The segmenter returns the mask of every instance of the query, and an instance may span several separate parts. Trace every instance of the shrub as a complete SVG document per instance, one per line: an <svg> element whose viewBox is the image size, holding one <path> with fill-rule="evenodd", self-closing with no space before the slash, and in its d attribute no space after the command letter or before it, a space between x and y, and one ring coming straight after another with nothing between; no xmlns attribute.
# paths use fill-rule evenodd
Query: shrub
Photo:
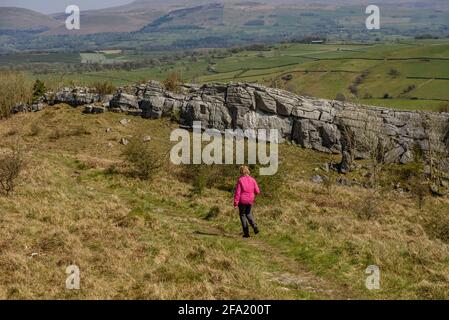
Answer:
<svg viewBox="0 0 449 320"><path fill-rule="evenodd" d="M439 107L438 111L440 112L444 112L449 113L449 102L445 103L442 103Z"/></svg>
<svg viewBox="0 0 449 320"><path fill-rule="evenodd" d="M15 183L20 174L20 173L23 168L24 162L22 154L18 148L16 147L9 153L0 157L0 193L7 196L14 191Z"/></svg>
<svg viewBox="0 0 449 320"><path fill-rule="evenodd" d="M39 135L40 131L41 133L41 128L36 123L32 123L30 127L30 136L35 136Z"/></svg>
<svg viewBox="0 0 449 320"><path fill-rule="evenodd" d="M256 179L261 191L258 202L263 205L271 205L275 204L279 202L283 191L282 187L286 185L287 173L285 169L280 168L276 174L272 175L263 176L259 174L260 165L252 165L251 168L252 176Z"/></svg>
<svg viewBox="0 0 449 320"><path fill-rule="evenodd" d="M31 87L28 82L24 74L16 72L6 72L2 71L0 74L0 119L2 118L9 117L11 113L11 109L17 104L22 103L30 103L32 96Z"/></svg>
<svg viewBox="0 0 449 320"><path fill-rule="evenodd" d="M144 180L151 179L164 165L168 153L158 150L153 143L144 142L142 136L139 136L132 138L126 147L122 155L124 159L124 164L129 170L130 174Z"/></svg>
<svg viewBox="0 0 449 320"><path fill-rule="evenodd" d="M431 238L435 238L440 240L446 243L449 243L449 217L446 211L442 209L434 208L431 212L424 216L423 226L426 232Z"/></svg>
<svg viewBox="0 0 449 320"><path fill-rule="evenodd" d="M116 87L111 83L107 81L102 81L104 82L94 82L92 85L93 88L96 93L102 96L110 94L112 94L116 91Z"/></svg>
<svg viewBox="0 0 449 320"><path fill-rule="evenodd" d="M207 220L211 220L217 217L220 213L220 208L217 206L213 206L209 211L205 217L204 219Z"/></svg>
<svg viewBox="0 0 449 320"><path fill-rule="evenodd" d="M171 113L170 115L170 119L172 122L179 123L181 119L181 111L178 109L173 108Z"/></svg>
<svg viewBox="0 0 449 320"><path fill-rule="evenodd" d="M335 100L344 102L345 100L346 102L346 98L344 94L340 93L339 92L336 96Z"/></svg>
<svg viewBox="0 0 449 320"><path fill-rule="evenodd" d="M192 174L193 182L193 193L198 195L202 195L206 186L208 183L208 171L206 166L204 165L194 165L190 167L193 175Z"/></svg>
<svg viewBox="0 0 449 320"><path fill-rule="evenodd" d="M192 184L193 189L192 190L193 194L202 195L206 187L214 187L227 192L232 192L235 185L235 179L238 172L238 166L234 165L215 165L195 164L183 166L181 174L182 180Z"/></svg>
<svg viewBox="0 0 449 320"><path fill-rule="evenodd" d="M60 130L62 129L57 128L55 129L50 133L49 138L51 140L57 140L63 137L64 137L65 133Z"/></svg>
<svg viewBox="0 0 449 320"><path fill-rule="evenodd" d="M44 96L47 91L47 89L43 81L37 79L34 84L33 87L32 100L33 102L37 102L40 98Z"/></svg>
<svg viewBox="0 0 449 320"><path fill-rule="evenodd" d="M357 85L353 84L348 87L348 88L351 93L356 96L358 95L358 89Z"/></svg>
<svg viewBox="0 0 449 320"><path fill-rule="evenodd" d="M389 70L388 75L389 75L395 78L399 76L400 74L400 72L396 69L393 68Z"/></svg>
<svg viewBox="0 0 449 320"><path fill-rule="evenodd" d="M163 82L165 89L174 92L179 92L180 90L180 84L182 83L180 75L178 72L170 72L167 77Z"/></svg>
<svg viewBox="0 0 449 320"><path fill-rule="evenodd" d="M420 179L416 177L411 179L410 178L409 186L412 194L415 198L417 201L418 208L421 209L423 208L427 197L430 195L429 189L429 185L424 182L423 184L422 179Z"/></svg>
<svg viewBox="0 0 449 320"><path fill-rule="evenodd" d="M383 210L382 204L384 200L383 196L378 193L373 193L367 197L361 202L358 205L356 209L356 214L359 219L365 220L369 220L374 219L378 217L382 214L382 208Z"/></svg>
<svg viewBox="0 0 449 320"><path fill-rule="evenodd" d="M416 85L413 84L408 86L403 90L402 94L406 94L411 92L412 91L416 89Z"/></svg>

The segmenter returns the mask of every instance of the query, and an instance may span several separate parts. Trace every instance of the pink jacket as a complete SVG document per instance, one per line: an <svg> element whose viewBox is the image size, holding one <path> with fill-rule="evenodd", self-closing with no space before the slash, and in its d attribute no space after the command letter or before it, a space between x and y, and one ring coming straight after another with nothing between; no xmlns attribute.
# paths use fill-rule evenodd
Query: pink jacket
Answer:
<svg viewBox="0 0 449 320"><path fill-rule="evenodd" d="M254 204L255 196L260 193L260 190L257 183L255 179L250 176L243 176L239 178L239 179L236 185L234 199L234 205L235 207L241 204L252 205Z"/></svg>

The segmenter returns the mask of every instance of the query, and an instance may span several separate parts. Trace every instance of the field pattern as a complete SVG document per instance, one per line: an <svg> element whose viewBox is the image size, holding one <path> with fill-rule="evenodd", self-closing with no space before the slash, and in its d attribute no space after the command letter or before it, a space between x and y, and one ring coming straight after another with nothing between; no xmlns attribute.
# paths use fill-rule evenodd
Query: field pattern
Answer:
<svg viewBox="0 0 449 320"><path fill-rule="evenodd" d="M248 50L230 54L206 53L193 60L189 57L182 58L173 63L147 67L131 70L107 70L79 73L68 73L62 80L83 84L87 84L98 81L109 81L118 86L151 79L162 80L171 72L178 72L184 81L199 83L218 82L254 82L285 89L300 94L330 99L335 99L337 95L351 101L370 104L374 103L384 106L416 110L440 110L449 100L449 92L446 88L449 80L449 42L441 40L423 40L406 42L369 44L300 44L294 43L274 45L262 51ZM100 58L99 63L113 59L130 60L149 58L144 55L134 56L129 54ZM35 74L32 78L40 78L50 83L61 80L59 76ZM96 53L97 58L103 55Z"/></svg>

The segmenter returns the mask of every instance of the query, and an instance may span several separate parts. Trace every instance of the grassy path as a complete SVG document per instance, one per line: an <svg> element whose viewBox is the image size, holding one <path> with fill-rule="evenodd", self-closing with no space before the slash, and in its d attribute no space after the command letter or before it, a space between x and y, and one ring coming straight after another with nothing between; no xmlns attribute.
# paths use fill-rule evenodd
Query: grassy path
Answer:
<svg viewBox="0 0 449 320"><path fill-rule="evenodd" d="M177 221L183 229L198 238L207 238L213 241L218 241L221 239L227 239L235 243L235 247L242 246L250 246L252 251L257 255L269 260L273 265L277 265L279 271L260 270L268 280L280 286L285 290L293 289L303 292L308 296L319 299L353 299L357 296L351 293L348 289L331 282L327 279L321 278L308 271L306 266L292 258L285 255L277 248L269 244L263 240L263 232L256 236L252 235L250 239L245 239L240 235L231 233L218 226L214 225L213 221L209 221L190 215L176 213L176 211L170 210L164 215L165 219L172 221ZM236 224L239 223L236 216Z"/></svg>

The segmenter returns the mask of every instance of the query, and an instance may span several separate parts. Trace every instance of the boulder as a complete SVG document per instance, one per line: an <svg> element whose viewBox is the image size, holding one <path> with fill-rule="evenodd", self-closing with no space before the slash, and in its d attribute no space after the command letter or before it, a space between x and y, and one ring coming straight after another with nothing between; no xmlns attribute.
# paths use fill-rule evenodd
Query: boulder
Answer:
<svg viewBox="0 0 449 320"><path fill-rule="evenodd" d="M109 107L112 109L119 110L123 112L126 112L131 109L139 109L139 105L137 96L136 96L120 92L113 96L113 97L109 103Z"/></svg>
<svg viewBox="0 0 449 320"><path fill-rule="evenodd" d="M84 107L83 113L90 114L98 114L106 112L106 108L104 106L94 105L88 105Z"/></svg>

